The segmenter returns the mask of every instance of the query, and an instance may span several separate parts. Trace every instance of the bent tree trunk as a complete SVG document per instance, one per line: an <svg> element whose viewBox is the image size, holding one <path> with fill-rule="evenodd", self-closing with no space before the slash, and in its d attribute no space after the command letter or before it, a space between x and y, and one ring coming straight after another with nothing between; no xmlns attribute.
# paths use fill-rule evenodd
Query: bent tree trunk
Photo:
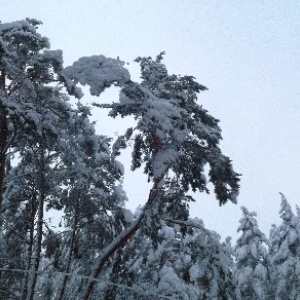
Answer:
<svg viewBox="0 0 300 300"><path fill-rule="evenodd" d="M131 224L131 225L126 228L103 250L101 255L98 261L97 266L92 277L95 279L90 281L82 299L85 300L89 300L92 295L93 290L97 281L97 278L101 272L104 266L109 259L119 249L123 248L129 239L134 236L135 233L140 229L142 222L146 216L147 210L154 202L156 198L159 184L159 182L157 182L150 191L149 195L148 200L143 210L138 219Z"/></svg>

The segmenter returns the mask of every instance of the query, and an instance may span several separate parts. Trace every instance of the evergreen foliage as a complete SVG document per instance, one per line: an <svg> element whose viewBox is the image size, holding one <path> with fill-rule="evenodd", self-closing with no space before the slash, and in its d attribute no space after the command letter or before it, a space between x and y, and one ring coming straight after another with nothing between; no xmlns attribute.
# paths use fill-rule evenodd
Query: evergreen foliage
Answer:
<svg viewBox="0 0 300 300"><path fill-rule="evenodd" d="M291 299L295 300L300 298L300 284L299 280L300 276L300 246L299 241L300 235L299 218L296 217L293 212L290 205L283 194L281 194L281 203L280 216L283 222L278 227L274 226L270 234L270 252L272 265L273 269L271 275L271 286L273 287L272 294L273 299Z"/></svg>
<svg viewBox="0 0 300 300"><path fill-rule="evenodd" d="M256 212L250 212L244 207L242 207L243 217L240 221L240 225L238 231L242 231L242 236L237 241L237 245L235 251L235 258L236 262L235 267L235 275L238 281L238 283L241 299L262 299L260 300L268 299L269 279L270 264L267 249L268 241L265 235L259 230L256 218Z"/></svg>

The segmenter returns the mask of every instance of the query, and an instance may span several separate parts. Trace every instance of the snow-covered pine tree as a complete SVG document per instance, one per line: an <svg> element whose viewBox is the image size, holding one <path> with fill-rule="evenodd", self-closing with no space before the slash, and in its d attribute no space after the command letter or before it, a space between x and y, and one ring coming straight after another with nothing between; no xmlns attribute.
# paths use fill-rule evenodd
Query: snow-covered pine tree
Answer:
<svg viewBox="0 0 300 300"><path fill-rule="evenodd" d="M54 158L53 153L56 149L53 140L57 139L57 132L56 127L68 117L69 105L62 100L62 96L58 87L52 87L48 85L58 79L56 75L61 69L61 51L48 51L49 44L47 39L36 32L36 28L41 22L31 19L10 23L0 24L0 73L1 77L0 96L0 117L1 121L0 138L1 142L0 207L0 212L2 219L1 226L7 240L17 243L16 238L22 242L18 245L19 251L23 247L28 248L26 260L13 267L17 269L31 269L31 278L28 282L28 294L27 290L27 280L23 281L23 298L33 299L34 289L37 271L40 263L43 228L43 214L46 197L50 187L46 181L46 175ZM16 167L12 167L11 162L13 153L20 162ZM24 257L24 248L18 255L19 259ZM34 238L33 233L34 221L37 221L35 228L36 234ZM27 182L23 187L17 184ZM29 241L27 246L27 234L29 234ZM23 221L23 227L17 228ZM14 222L20 217L19 222ZM15 281L19 276L14 276Z"/></svg>
<svg viewBox="0 0 300 300"><path fill-rule="evenodd" d="M28 19L0 25L0 141L0 209L1 231L6 244L5 249L12 248L1 262L1 269L23 270L25 273L1 272L0 285L5 291L10 290L11 296L32 300L37 294L44 299L54 296L43 292L44 280L40 269L43 262L42 248L44 243L50 264L46 271L60 264L58 271L67 272L70 268L75 252L85 253L88 258L92 258L124 227L122 221L122 207L124 203L124 195L117 181L121 178L122 167L111 154L109 148L109 139L96 135L94 125L89 122L89 109L79 104L76 109L68 103L69 95L74 95L79 99L82 95L81 90L77 88L74 79L63 66L62 51L47 50L49 43L47 38L41 36L36 29L40 22L32 19ZM48 247L53 241L53 232L47 228L44 212L47 205L49 208L64 209L66 225L73 230L71 235L65 234L65 245L56 237L58 247L52 247L55 251L49 252ZM102 78L102 83L93 77L102 90L114 82L114 78L107 72L107 68L112 70L113 75L118 76L118 70L123 70L119 61L99 56L91 59L105 70L106 77ZM58 293L63 296L65 289L67 277L64 277L61 289ZM76 230L76 247L72 237ZM88 70L88 62L82 65ZM129 72L123 71L125 77ZM11 164L14 157L18 159ZM82 238L78 242L77 235Z"/></svg>
<svg viewBox="0 0 300 300"><path fill-rule="evenodd" d="M240 220L240 225L237 232L241 232L242 236L238 238L236 247L235 248L235 257L236 261L235 270L235 275L237 279L241 297L241 299L258 299L263 300L268 299L269 278L270 266L267 248L269 242L263 232L261 232L258 226L255 212L250 212L244 207L242 207L243 216Z"/></svg>
<svg viewBox="0 0 300 300"><path fill-rule="evenodd" d="M124 215L124 204L126 198L119 180L122 175L122 167L117 161L112 158L109 147L110 139L103 136L96 135L95 131L94 124L89 122L86 113L89 112L88 108L80 105L79 109L81 112L78 117L74 120L74 128L76 128L75 138L70 138L66 152L71 151L64 159L65 165L65 176L62 182L62 193L58 203L53 202L49 205L56 207L63 208L65 227L72 229L63 234L63 243L61 249L65 257L60 258L64 267L60 270L68 274L73 267L77 265L76 270L77 274L88 275L93 265L95 256L99 253L99 249L101 249L111 242L115 235L119 233L127 224ZM68 288L74 293L80 294L81 285L78 285L75 280L72 288ZM64 291L67 285L67 275L64 279L61 292L59 299L63 299Z"/></svg>
<svg viewBox="0 0 300 300"><path fill-rule="evenodd" d="M139 218L120 235L102 254L92 277L97 278L107 260L121 247L142 227L153 232L158 231L152 227L159 226L160 220L164 215L160 213L164 205L164 199L167 192L171 189L175 190L178 195L184 195L190 190L204 192L208 192L207 181L204 175L204 166L209 165L209 181L213 183L215 193L220 205L224 204L229 200L235 202L239 188L239 181L238 174L234 172L229 158L223 155L219 147L221 136L221 130L218 125L218 120L209 115L206 110L197 104L197 94L207 89L195 81L192 76L185 76L169 75L165 66L162 62L163 52L154 60L150 57L136 59L140 63L142 80L140 84L130 81L124 82L120 94L119 103L94 105L105 108L111 108L110 115L115 118L118 114L124 117L130 116L137 120L135 128L128 128L122 142L118 141L123 147L130 139L134 141L132 156L132 167L133 171L145 164L144 172L148 175L148 180L153 183L148 199ZM83 299L88 300L94 287L95 281L91 281ZM187 198L183 196L173 200L178 202L182 208L186 207L185 203ZM176 205L171 205L170 210L175 209ZM189 213L183 212L186 219Z"/></svg>
<svg viewBox="0 0 300 300"><path fill-rule="evenodd" d="M288 299L295 300L300 298L300 245L299 240L300 236L299 219L294 214L289 203L283 194L281 194L281 203L280 216L283 222L278 227L274 226L270 232L270 253L272 266L271 279L271 283L272 291L271 298L276 300L283 299Z"/></svg>
<svg viewBox="0 0 300 300"><path fill-rule="evenodd" d="M183 239L184 243L182 251L184 252L184 249L188 249L186 260L189 256L191 262L187 263L189 270L189 278L190 282L189 287L190 299L199 299L203 300L208 299L212 299L233 300L238 299L236 293L237 286L233 274L232 264L233 262L227 245L220 242L220 237L216 232L205 229L203 222L199 220L190 220L193 225Z"/></svg>

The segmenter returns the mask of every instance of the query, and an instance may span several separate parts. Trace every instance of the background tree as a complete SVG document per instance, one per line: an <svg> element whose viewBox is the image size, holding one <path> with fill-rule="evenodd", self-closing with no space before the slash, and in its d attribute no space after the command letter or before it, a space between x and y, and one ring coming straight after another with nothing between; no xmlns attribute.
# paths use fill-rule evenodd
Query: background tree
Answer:
<svg viewBox="0 0 300 300"><path fill-rule="evenodd" d="M272 292L273 299L298 299L300 295L300 287L299 283L300 269L300 263L299 259L300 255L299 240L299 219L294 214L290 205L283 194L281 194L281 204L280 215L282 222L279 227L274 226L270 233L270 252L272 265L273 269L272 268L271 286L273 287Z"/></svg>
<svg viewBox="0 0 300 300"><path fill-rule="evenodd" d="M267 249L268 243L266 236L259 230L256 218L256 212L250 212L244 207L242 207L243 216L240 221L240 225L237 232L241 231L242 235L237 241L235 252L236 265L235 266L235 275L237 279L239 288L241 295L241 299L268 299L269 287L269 282L270 262Z"/></svg>

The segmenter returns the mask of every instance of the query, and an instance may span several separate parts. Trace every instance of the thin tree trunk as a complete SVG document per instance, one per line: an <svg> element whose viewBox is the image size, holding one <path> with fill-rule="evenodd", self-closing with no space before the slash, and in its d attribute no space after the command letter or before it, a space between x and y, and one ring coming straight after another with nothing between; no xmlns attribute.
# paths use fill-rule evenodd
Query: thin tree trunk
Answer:
<svg viewBox="0 0 300 300"><path fill-rule="evenodd" d="M30 218L29 223L30 221L29 236L29 243L27 253L27 264L26 269L29 271L31 267L32 256L34 243L34 221L36 213L36 198L34 194L31 200L31 205ZM29 275L27 271L24 275L24 281L22 295L22 300L26 300L27 294L28 285L28 281ZM35 192L34 190L33 193Z"/></svg>
<svg viewBox="0 0 300 300"><path fill-rule="evenodd" d="M78 219L77 216L77 212L74 217L73 229L71 238L69 254L68 256L66 269L65 272L68 273L69 273L71 265L73 253L74 243L76 236L76 227ZM59 298L58 299L58 300L62 300L64 295L65 290L69 275L65 275L62 286Z"/></svg>
<svg viewBox="0 0 300 300"><path fill-rule="evenodd" d="M5 168L6 155L8 139L8 132L7 117L7 113L3 104L3 103L0 102L0 214L2 211L2 206L4 190ZM2 70L0 77L0 93L6 94L5 93L5 74Z"/></svg>
<svg viewBox="0 0 300 300"><path fill-rule="evenodd" d="M142 223L147 213L148 208L152 205L156 198L159 184L160 180L155 183L149 194L148 200L145 206L143 211L137 220L132 223L131 225L126 228L103 250L101 255L98 261L97 266L92 277L95 279L99 276L104 266L111 256L119 249L123 248L129 239L139 230ZM89 283L87 288L82 299L85 300L89 300L92 294L94 287L96 283L96 280L91 280Z"/></svg>
<svg viewBox="0 0 300 300"><path fill-rule="evenodd" d="M6 151L5 152L8 136L7 115L6 111L3 105L0 101L0 216L2 212L2 206L4 190L5 169ZM4 92L5 94L5 75L4 71L1 71L0 78L0 93ZM0 271L0 287L2 284L2 271ZM0 224L0 229L1 227L1 222Z"/></svg>
<svg viewBox="0 0 300 300"><path fill-rule="evenodd" d="M39 165L40 171L38 189L39 187L38 205L37 212L38 210L37 229L33 262L31 270L31 278L29 282L28 292L27 296L27 300L34 300L35 287L37 279L40 262L42 246L43 224L44 205L45 199L46 190L45 183L46 185L45 178L45 156L44 149L43 145L40 145L39 154L38 152L39 158Z"/></svg>

